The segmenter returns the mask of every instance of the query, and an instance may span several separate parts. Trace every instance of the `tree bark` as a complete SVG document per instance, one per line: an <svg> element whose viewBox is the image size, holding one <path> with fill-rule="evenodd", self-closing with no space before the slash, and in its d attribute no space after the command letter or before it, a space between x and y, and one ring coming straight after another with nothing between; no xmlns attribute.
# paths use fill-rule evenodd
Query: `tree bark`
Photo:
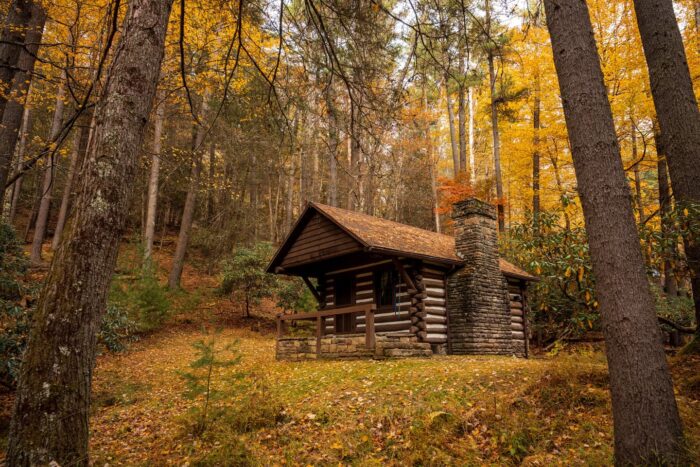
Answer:
<svg viewBox="0 0 700 467"><path fill-rule="evenodd" d="M46 17L45 11L41 5L34 4L31 8L31 16L26 33L26 49L22 50L17 61L17 70L11 83L10 94L12 98L5 103L4 112L0 109L0 187L4 187L8 178L13 156L15 152L22 123L37 52L42 38ZM0 207L4 205L5 190L0 188ZM2 89L2 84L0 84L0 92ZM0 49L4 46L0 43Z"/></svg>
<svg viewBox="0 0 700 467"><path fill-rule="evenodd" d="M96 123L91 154L84 165L74 214L53 260L35 311L21 370L9 435L7 463L13 466L45 465L54 462L60 465L88 466L88 424L91 378L95 360L96 335L105 309L108 288L115 265L120 238L125 229L131 190L131 181L135 178L145 125L150 111L164 49L165 36L171 4L169 0L132 0L128 5L118 51L111 65L106 85L96 111Z"/></svg>
<svg viewBox="0 0 700 467"><path fill-rule="evenodd" d="M694 92L681 35L676 21L672 0L634 0L638 26L649 71L650 87L656 111L674 195L678 203L700 203L700 165L698 159L700 152L700 113ZM700 239L685 239L685 251L691 275L691 283L695 308L696 322L700 323ZM700 340L700 324L694 337Z"/></svg>
<svg viewBox="0 0 700 467"><path fill-rule="evenodd" d="M64 188L56 226L52 241L52 250L58 249L68 215L70 200L73 193L74 181L76 172L81 164L84 156L86 152L90 128L90 122L92 118L91 112L85 114L79 118L79 122L74 136L74 140L69 169Z"/></svg>
<svg viewBox="0 0 700 467"><path fill-rule="evenodd" d="M468 117L469 133L468 131L469 139L469 156L470 178L469 180L472 185L476 182L475 147L474 120L475 122L474 113L476 97L473 92L473 88L469 87L467 95L468 99Z"/></svg>
<svg viewBox="0 0 700 467"><path fill-rule="evenodd" d="M637 465L657 462L674 464L680 461L683 434L668 366L663 349L653 300L647 280L632 208L630 192L622 165L620 151L586 2L580 0L544 0L545 8L572 154L589 242L590 252L600 306L610 378L615 440L615 461L617 465Z"/></svg>
<svg viewBox="0 0 700 467"><path fill-rule="evenodd" d="M17 170L19 170L23 162L26 146L28 136L31 131L32 122L31 117L31 108L25 105L22 119L21 132L16 157L15 166ZM10 224L14 221L21 191L23 177L20 177L14 182L12 190L12 196L9 214L8 217Z"/></svg>
<svg viewBox="0 0 700 467"><path fill-rule="evenodd" d="M44 174L41 199L36 221L30 255L30 261L34 264L41 264L42 260L42 247L46 232L53 190L55 166L57 165L58 155L46 161ZM56 139L60 130L63 122L66 75L65 70L62 74L56 98L55 109L50 132L49 141L52 141Z"/></svg>
<svg viewBox="0 0 700 467"><path fill-rule="evenodd" d="M449 82L447 74L444 80L445 85L446 101L448 116L449 129L453 162L453 175L455 179L460 171L460 161L458 143L455 127L454 119L454 112L453 105L449 89Z"/></svg>
<svg viewBox="0 0 700 467"><path fill-rule="evenodd" d="M464 86L460 83L458 90L458 121L459 129L458 127L459 141L459 167L460 171L467 171L467 142L466 127L467 123L466 106L466 94Z"/></svg>
<svg viewBox="0 0 700 467"><path fill-rule="evenodd" d="M5 94L5 90L10 89L14 78L19 70L18 62L22 53L28 31L33 19L34 15L44 13L42 8L35 8L33 0L12 0L7 13L4 23L4 27L0 34L0 92L0 116L4 113L5 106L7 102Z"/></svg>
<svg viewBox="0 0 700 467"><path fill-rule="evenodd" d="M659 134L657 124L654 127L654 138L656 147L657 159L657 173L658 191L659 213L661 221L661 227L663 236L667 239L671 234L671 230L668 217L671 211L671 194L668 179L668 174L665 151ZM664 290L668 296L678 296L678 287L672 263L667 257L663 262L664 276ZM671 247L671 254L676 254L676 242L673 241Z"/></svg>
<svg viewBox="0 0 700 467"><path fill-rule="evenodd" d="M332 89L332 82L328 84L325 95L326 104L328 115L328 153L329 175L329 181L327 193L327 203L334 207L338 205L337 198L338 187L337 164L337 157L339 142L337 115L333 98Z"/></svg>
<svg viewBox="0 0 700 467"><path fill-rule="evenodd" d="M534 79L534 92L533 115L533 152L532 156L533 172L532 182L533 192L532 212L533 218L533 226L536 231L539 231L540 200L540 115L541 107L540 84L540 76L537 70Z"/></svg>
<svg viewBox="0 0 700 467"><path fill-rule="evenodd" d="M152 255L155 232L158 189L159 183L160 164L162 144L162 135L164 116L165 97L164 93L160 93L157 97L158 104L157 105L154 123L154 130L152 148L151 165L149 174L148 191L148 197L145 226L144 243L144 261L148 262Z"/></svg>
<svg viewBox="0 0 700 467"><path fill-rule="evenodd" d="M500 140L498 116L498 112L496 98L496 78L494 63L494 58L493 53L489 51L487 58L488 62L490 87L490 93L491 101L490 105L491 113L494 171L496 187L497 205L499 232L505 232L505 227L504 198L500 156Z"/></svg>
<svg viewBox="0 0 700 467"><path fill-rule="evenodd" d="M631 156L633 164L634 164L633 171L635 186L635 202L637 209L638 216L640 224L644 222L645 218L641 186L641 181L639 165L641 161L637 160L638 156L636 136L636 130L633 119L631 122L630 128L631 134Z"/></svg>
<svg viewBox="0 0 700 467"><path fill-rule="evenodd" d="M176 248L173 259L173 264L169 275L168 288L172 290L180 288L181 277L195 213L197 192L199 189L199 181L202 163L202 152L201 148L205 135L205 128L203 124L198 124L193 146L193 163L190 176L190 183L186 197ZM208 96L203 97L200 115L201 120L207 115L208 105Z"/></svg>

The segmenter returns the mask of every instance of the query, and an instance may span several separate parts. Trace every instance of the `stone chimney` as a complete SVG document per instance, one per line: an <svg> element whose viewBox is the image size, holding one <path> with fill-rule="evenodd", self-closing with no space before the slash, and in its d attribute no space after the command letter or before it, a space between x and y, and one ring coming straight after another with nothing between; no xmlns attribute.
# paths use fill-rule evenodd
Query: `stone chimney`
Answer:
<svg viewBox="0 0 700 467"><path fill-rule="evenodd" d="M499 263L496 208L473 197L453 204L453 213L456 255L465 261L465 265L450 275L447 281L447 292L448 334L449 351L454 354L513 354L505 278L500 271Z"/></svg>

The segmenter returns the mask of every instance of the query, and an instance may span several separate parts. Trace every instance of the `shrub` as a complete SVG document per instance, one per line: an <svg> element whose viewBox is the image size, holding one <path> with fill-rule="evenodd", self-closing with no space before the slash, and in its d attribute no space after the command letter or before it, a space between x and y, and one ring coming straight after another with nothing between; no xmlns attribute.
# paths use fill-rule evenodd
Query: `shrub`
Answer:
<svg viewBox="0 0 700 467"><path fill-rule="evenodd" d="M127 310L115 305L108 305L106 312L103 318L100 331L98 335L98 341L111 352L118 352L123 351L126 347L126 342L132 341L136 339L137 323L129 317Z"/></svg>
<svg viewBox="0 0 700 467"><path fill-rule="evenodd" d="M285 311L302 312L308 312L316 310L318 306L317 302L310 290L300 277L291 277L280 281L276 294L277 298L277 306Z"/></svg>
<svg viewBox="0 0 700 467"><path fill-rule="evenodd" d="M9 388L14 388L21 360L21 356L26 346L32 308L32 301L22 297L29 292L21 280L27 269L28 263L20 244L12 227L4 222L0 222L0 384Z"/></svg>
<svg viewBox="0 0 700 467"><path fill-rule="evenodd" d="M219 289L220 294L230 294L231 298L243 300L246 318L250 316L250 305L259 304L261 299L273 296L277 282L277 276L266 273L265 269L273 253L272 244L263 241L251 248L239 248L235 250L232 257L223 263L223 272L222 283Z"/></svg>
<svg viewBox="0 0 700 467"><path fill-rule="evenodd" d="M156 276L155 269L152 264L146 264L136 272L136 278L128 283L122 280L117 279L113 281L110 297L110 304L125 310L128 318L136 323L136 332L148 332L156 329L164 323L169 316L171 304L165 288L159 284Z"/></svg>

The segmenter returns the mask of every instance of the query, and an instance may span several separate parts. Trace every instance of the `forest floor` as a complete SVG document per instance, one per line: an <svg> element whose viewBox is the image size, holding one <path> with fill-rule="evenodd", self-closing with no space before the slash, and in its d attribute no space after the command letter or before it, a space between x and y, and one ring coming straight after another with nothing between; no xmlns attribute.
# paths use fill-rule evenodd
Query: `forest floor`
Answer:
<svg viewBox="0 0 700 467"><path fill-rule="evenodd" d="M599 349L584 346L534 358L437 356L428 359L280 362L274 359L273 307L269 304L256 310L254 318L244 318L231 301L214 293L218 280L197 267L187 266L182 282L186 292L177 297L177 313L168 326L131 344L125 352L100 355L94 375L90 449L93 465L444 465L448 464L609 465L612 461L612 424L605 358ZM677 398L691 451L700 453L700 357L671 358ZM206 427L197 426L205 396L188 397L183 372L199 372L189 366L198 358L194 343L214 337L219 359L241 357L238 364L213 369ZM0 426L9 419L12 395L0 395ZM161 272L167 271L167 253L157 256Z"/></svg>

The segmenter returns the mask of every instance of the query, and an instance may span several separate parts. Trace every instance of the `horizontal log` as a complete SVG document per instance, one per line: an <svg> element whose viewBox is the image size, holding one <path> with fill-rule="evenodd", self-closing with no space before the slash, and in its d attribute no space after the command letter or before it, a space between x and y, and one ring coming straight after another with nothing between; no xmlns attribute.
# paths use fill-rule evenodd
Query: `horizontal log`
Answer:
<svg viewBox="0 0 700 467"><path fill-rule="evenodd" d="M446 311L445 307L439 306L427 306L426 305L425 310L433 314L446 315Z"/></svg>
<svg viewBox="0 0 700 467"><path fill-rule="evenodd" d="M511 335L513 339L517 339L524 340L524 333L521 331L511 331Z"/></svg>
<svg viewBox="0 0 700 467"><path fill-rule="evenodd" d="M438 315L428 314L425 319L425 322L429 324L434 323L439 323L443 324L447 323L447 317Z"/></svg>
<svg viewBox="0 0 700 467"><path fill-rule="evenodd" d="M446 333L447 331L447 326L443 324L428 324L426 330L430 333L437 332L441 332Z"/></svg>
<svg viewBox="0 0 700 467"><path fill-rule="evenodd" d="M427 329L427 325L424 321L420 321L414 326L418 327L419 330L425 330Z"/></svg>
<svg viewBox="0 0 700 467"><path fill-rule="evenodd" d="M425 331L420 331L415 334L418 336L419 340L424 341L427 337L428 333Z"/></svg>
<svg viewBox="0 0 700 467"><path fill-rule="evenodd" d="M523 308L523 304L520 302L511 301L510 304L510 308L513 309L521 309Z"/></svg>
<svg viewBox="0 0 700 467"><path fill-rule="evenodd" d="M444 280L440 279L425 278L424 277L423 282L427 287L437 287L444 288L445 285Z"/></svg>
<svg viewBox="0 0 700 467"><path fill-rule="evenodd" d="M512 331L523 331L523 324L519 323L511 323L510 327Z"/></svg>
<svg viewBox="0 0 700 467"><path fill-rule="evenodd" d="M523 316L523 311L520 309L511 309L510 312L511 316Z"/></svg>
<svg viewBox="0 0 700 467"><path fill-rule="evenodd" d="M446 295L445 289L433 288L427 288L426 291L427 293L429 298L435 297L438 298L444 298Z"/></svg>
<svg viewBox="0 0 700 467"><path fill-rule="evenodd" d="M443 334L431 334L429 333L424 340L426 342L436 344L442 344L447 342L447 336Z"/></svg>
<svg viewBox="0 0 700 467"><path fill-rule="evenodd" d="M511 316L511 322L514 323L521 323L523 322L523 318L520 316Z"/></svg>
<svg viewBox="0 0 700 467"><path fill-rule="evenodd" d="M425 305L428 306L444 306L446 303L445 299L429 298L425 300L424 301Z"/></svg>
<svg viewBox="0 0 700 467"><path fill-rule="evenodd" d="M522 298L520 294L512 293L510 293L509 296L510 300L513 301L518 301L518 302L522 301Z"/></svg>

